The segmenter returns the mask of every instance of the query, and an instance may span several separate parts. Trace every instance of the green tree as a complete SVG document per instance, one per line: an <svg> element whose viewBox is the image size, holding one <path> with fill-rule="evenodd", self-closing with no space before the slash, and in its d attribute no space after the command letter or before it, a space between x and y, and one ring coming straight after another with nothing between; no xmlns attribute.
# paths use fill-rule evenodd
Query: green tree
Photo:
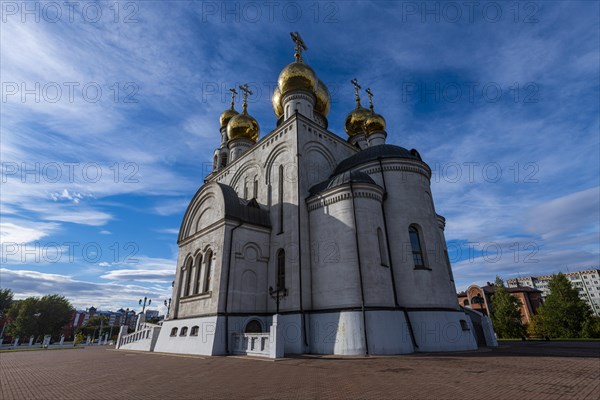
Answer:
<svg viewBox="0 0 600 400"><path fill-rule="evenodd" d="M560 273L552 277L549 283L550 294L546 298L544 304L539 308L538 313L535 318L539 331L549 338L575 338L585 336L584 328L590 325L587 321L591 319L591 311L589 307L579 296L578 290L574 288L564 274Z"/></svg>
<svg viewBox="0 0 600 400"><path fill-rule="evenodd" d="M94 315L88 319L87 323L83 326L78 329L77 332L81 333L87 336L88 335L97 337L103 332L100 332L100 328L102 328L102 331L105 332L110 329L109 324L109 320L106 316L100 315Z"/></svg>
<svg viewBox="0 0 600 400"><path fill-rule="evenodd" d="M522 322L522 318L520 310L520 304L518 299L507 291L501 278L497 276L495 283L495 291L492 300L493 313L491 317L495 331L499 338L519 338L524 336L526 329Z"/></svg>
<svg viewBox="0 0 600 400"><path fill-rule="evenodd" d="M0 289L0 319L2 319L3 315L9 310L13 301L13 294L11 290L12 289Z"/></svg>
<svg viewBox="0 0 600 400"><path fill-rule="evenodd" d="M14 302L9 310L8 314L11 324L9 328L12 335L24 338L32 335L37 338L47 334L57 337L61 334L63 328L71 319L74 310L69 301L62 296L56 295L48 295L41 298L35 297L30 297L20 301Z"/></svg>

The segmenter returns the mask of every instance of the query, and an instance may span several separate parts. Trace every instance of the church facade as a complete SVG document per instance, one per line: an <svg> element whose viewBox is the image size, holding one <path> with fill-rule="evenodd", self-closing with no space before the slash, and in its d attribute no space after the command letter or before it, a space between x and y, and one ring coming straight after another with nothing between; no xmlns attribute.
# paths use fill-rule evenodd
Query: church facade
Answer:
<svg viewBox="0 0 600 400"><path fill-rule="evenodd" d="M295 60L281 71L272 102L278 126L259 140L259 124L247 111L248 86L241 86L245 100L239 113L234 106L236 91L232 89L232 104L220 117L220 142L214 154L213 169L188 205L178 236L179 253L172 304L153 347L155 351L212 355L233 354L239 346L240 337L272 333L275 325L283 353L347 354L401 354L423 351L448 351L477 349L477 341L473 322L457 302L455 286L444 235L445 219L436 213L430 187L431 170L417 151L388 144L385 119L374 111L371 92L368 88L369 108L361 106L361 87L354 79L356 106L346 117L344 138L328 130L330 96L326 86L302 59L304 44L298 34L292 35L296 45Z"/></svg>

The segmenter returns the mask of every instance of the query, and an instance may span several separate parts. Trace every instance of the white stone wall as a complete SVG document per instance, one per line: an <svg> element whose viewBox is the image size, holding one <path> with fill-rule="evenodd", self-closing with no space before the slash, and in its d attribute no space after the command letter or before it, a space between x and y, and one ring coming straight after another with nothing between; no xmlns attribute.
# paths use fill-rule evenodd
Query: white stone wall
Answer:
<svg viewBox="0 0 600 400"><path fill-rule="evenodd" d="M390 242L390 247L399 305L409 307L441 307L459 309L452 283L449 278L448 264L444 253L445 243L441 233L430 192L429 169L420 162L411 160L383 160L384 175L388 195L384 205ZM428 269L415 269L412 256L408 230L411 224L417 224L420 229L421 244ZM383 181L379 164L374 162L362 167L377 183L383 186Z"/></svg>
<svg viewBox="0 0 600 400"><path fill-rule="evenodd" d="M168 320L164 322L158 339L155 346L155 352L191 354L204 355L219 355L226 354L225 347L224 322L223 317L211 316L207 317L190 318L174 320ZM194 326L198 326L199 330L197 335L192 336L191 331ZM186 336L181 336L180 333L183 326L188 328ZM171 332L173 328L177 328L177 334L172 336Z"/></svg>
<svg viewBox="0 0 600 400"><path fill-rule="evenodd" d="M473 350L477 349L477 343L473 333L474 329L470 318L463 312L452 312L442 310L438 311L408 311L415 336L415 339L418 347L416 351L423 352L446 351L456 351ZM464 320L468 326L468 330L464 330L461 324L461 320Z"/></svg>

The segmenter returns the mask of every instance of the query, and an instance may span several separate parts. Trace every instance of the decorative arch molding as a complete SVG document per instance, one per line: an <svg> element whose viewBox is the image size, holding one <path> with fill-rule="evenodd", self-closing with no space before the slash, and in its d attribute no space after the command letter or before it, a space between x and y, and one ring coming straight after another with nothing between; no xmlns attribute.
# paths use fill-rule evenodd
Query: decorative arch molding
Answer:
<svg viewBox="0 0 600 400"><path fill-rule="evenodd" d="M192 261L191 265L193 266L195 258L195 255L191 255L193 254L190 252L185 256L184 261L181 267L182 270L186 270L188 267L189 262L190 260Z"/></svg>
<svg viewBox="0 0 600 400"><path fill-rule="evenodd" d="M190 232L190 235L199 231L202 229L201 224L203 221L203 217L205 221L206 220L210 214L211 212L215 212L219 213L214 208L210 206L204 208L201 204L201 206L199 209L199 215L196 216L192 225L193 229L193 232ZM204 203L204 204L210 200L211 200L215 197L211 197L209 200L208 197Z"/></svg>
<svg viewBox="0 0 600 400"><path fill-rule="evenodd" d="M303 152L307 155L313 152L320 154L326 160L330 167L332 172L336 168L337 164L336 160L332 153L320 142L312 140L305 144L303 148Z"/></svg>
<svg viewBox="0 0 600 400"><path fill-rule="evenodd" d="M235 253L235 259L247 259L247 254L248 250L253 249L256 253L256 261L261 262L268 262L269 257L264 255L261 248L257 243L253 242L246 242L239 251Z"/></svg>
<svg viewBox="0 0 600 400"><path fill-rule="evenodd" d="M236 171L231 179L230 183L230 187L231 186L235 188L238 184L239 183L241 178L248 172L254 170L256 170L256 175L260 176L261 167L259 163L257 162L251 162L250 164L244 165Z"/></svg>
<svg viewBox="0 0 600 400"><path fill-rule="evenodd" d="M284 142L279 144L274 147L267 157L263 167L265 171L265 184L271 184L271 179L273 167L278 157L286 152L290 151L290 147L288 143Z"/></svg>
<svg viewBox="0 0 600 400"><path fill-rule="evenodd" d="M215 216L215 221L222 219L225 214L219 210L224 210L225 202L223 191L219 183L211 182L204 185L196 192L185 213L180 228L178 239L178 243L191 236L199 229L198 224L202 218L206 213L207 208L212 208L218 215ZM215 207L210 207L212 205Z"/></svg>

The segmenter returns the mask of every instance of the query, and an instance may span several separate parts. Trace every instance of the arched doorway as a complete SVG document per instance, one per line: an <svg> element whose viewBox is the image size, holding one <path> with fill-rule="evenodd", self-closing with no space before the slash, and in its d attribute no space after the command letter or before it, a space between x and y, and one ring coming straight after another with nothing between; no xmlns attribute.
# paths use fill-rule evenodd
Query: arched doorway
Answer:
<svg viewBox="0 0 600 400"><path fill-rule="evenodd" d="M246 324L246 326L244 332L247 333L261 333L263 332L262 325L259 320L253 319Z"/></svg>

